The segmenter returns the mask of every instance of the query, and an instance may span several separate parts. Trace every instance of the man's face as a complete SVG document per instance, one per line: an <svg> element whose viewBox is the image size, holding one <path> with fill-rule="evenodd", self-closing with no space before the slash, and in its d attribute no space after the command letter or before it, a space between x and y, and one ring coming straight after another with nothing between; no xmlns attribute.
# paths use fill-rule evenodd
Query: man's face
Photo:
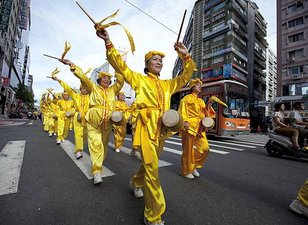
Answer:
<svg viewBox="0 0 308 225"><path fill-rule="evenodd" d="M197 84L193 86L193 92L194 92L198 94L201 92L201 85L202 84L198 83Z"/></svg>
<svg viewBox="0 0 308 225"><path fill-rule="evenodd" d="M83 87L80 88L80 93L84 95L88 94L87 90Z"/></svg>
<svg viewBox="0 0 308 225"><path fill-rule="evenodd" d="M162 61L162 57L159 55L155 55L151 58L150 58L146 64L146 66L149 72L155 75L159 76L160 73L162 69L163 64Z"/></svg>
<svg viewBox="0 0 308 225"><path fill-rule="evenodd" d="M67 93L63 93L62 96L64 100L68 100L69 99L69 95Z"/></svg>
<svg viewBox="0 0 308 225"><path fill-rule="evenodd" d="M118 96L118 100L124 101L125 99L125 95L123 94L119 94Z"/></svg>
<svg viewBox="0 0 308 225"><path fill-rule="evenodd" d="M110 76L104 75L103 75L100 80L100 86L104 88L108 88L110 84L110 80L111 80Z"/></svg>
<svg viewBox="0 0 308 225"><path fill-rule="evenodd" d="M305 108L305 104L303 103L301 103L300 108L302 110L306 109Z"/></svg>

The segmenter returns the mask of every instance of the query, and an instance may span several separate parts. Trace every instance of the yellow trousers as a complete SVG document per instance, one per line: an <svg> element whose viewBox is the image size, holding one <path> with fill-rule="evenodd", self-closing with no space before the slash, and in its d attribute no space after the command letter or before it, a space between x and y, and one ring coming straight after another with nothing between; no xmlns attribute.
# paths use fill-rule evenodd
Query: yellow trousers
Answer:
<svg viewBox="0 0 308 225"><path fill-rule="evenodd" d="M84 145L85 141L86 143L87 132L87 128L83 126L82 125L77 119L78 112L76 113L75 114L73 120L74 124L74 128L75 146L75 153L81 151L83 151Z"/></svg>
<svg viewBox="0 0 308 225"><path fill-rule="evenodd" d="M150 148L156 149L156 154L152 163L146 164L144 162L142 154L143 151L141 151L142 163L137 174L132 177L132 181L135 187L139 188L143 188L145 205L144 214L148 221L153 222L159 222L162 220L161 217L164 212L166 208L165 198L163 192L159 178L158 169L158 158L163 148L164 143L165 139L161 140L154 141L150 140Z"/></svg>
<svg viewBox="0 0 308 225"><path fill-rule="evenodd" d="M114 130L114 137L115 147L116 149L120 149L123 145L124 140L126 133L126 129L127 127L126 122L124 125L118 126L115 125L113 126Z"/></svg>
<svg viewBox="0 0 308 225"><path fill-rule="evenodd" d="M92 174L100 173L102 172L102 168L103 162L106 157L108 148L108 144L111 130L111 125L108 126L108 128L102 131L100 128L96 128L94 127L89 123L87 123L88 141L88 146L92 163Z"/></svg>
<svg viewBox="0 0 308 225"><path fill-rule="evenodd" d="M49 119L50 115L49 117L49 112L45 112L47 113L44 113L43 119L44 131L47 131L48 133L49 127Z"/></svg>
<svg viewBox="0 0 308 225"><path fill-rule="evenodd" d="M184 131L183 131L181 135L182 137L182 147L181 168L181 174L184 175L190 174L192 173L194 169L203 167L204 163L209 152L209 147L208 143L207 138L199 135L195 136L192 135Z"/></svg>
<svg viewBox="0 0 308 225"><path fill-rule="evenodd" d="M304 184L300 189L298 193L297 199L301 201L304 205L308 207L308 179L307 179Z"/></svg>
<svg viewBox="0 0 308 225"><path fill-rule="evenodd" d="M70 117L70 121L71 120L69 129L71 129L71 131L74 127L74 117Z"/></svg>
<svg viewBox="0 0 308 225"><path fill-rule="evenodd" d="M52 118L52 115L49 119L49 134L51 134L55 133L55 120L56 119Z"/></svg>
<svg viewBox="0 0 308 225"><path fill-rule="evenodd" d="M60 112L58 118L58 133L57 140L62 140L67 138L68 136L70 124L70 117L66 117L64 112Z"/></svg>

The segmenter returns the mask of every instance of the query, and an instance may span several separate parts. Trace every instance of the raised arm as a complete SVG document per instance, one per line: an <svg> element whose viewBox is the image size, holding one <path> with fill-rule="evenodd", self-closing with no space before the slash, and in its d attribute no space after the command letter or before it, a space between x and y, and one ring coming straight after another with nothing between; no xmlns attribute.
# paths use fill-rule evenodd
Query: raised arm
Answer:
<svg viewBox="0 0 308 225"><path fill-rule="evenodd" d="M61 80L56 76L54 76L50 77L54 80L59 82L59 83L68 94L72 99L76 99L76 95L77 95L75 91L67 84L63 81Z"/></svg>
<svg viewBox="0 0 308 225"><path fill-rule="evenodd" d="M97 36L101 38L105 41L107 59L112 66L115 70L117 72L123 75L126 82L131 85L134 90L136 88L135 87L139 85L140 77L143 77L139 73L132 71L126 64L119 53L114 47L111 41L110 40L109 35L106 29L102 30L98 30L97 32Z"/></svg>
<svg viewBox="0 0 308 225"><path fill-rule="evenodd" d="M92 92L93 88L93 83L84 73L81 68L75 65L74 63L67 59L62 59L64 60L58 60L61 62L66 65L69 65L70 67L71 72L81 81L82 85L86 88L89 93Z"/></svg>
<svg viewBox="0 0 308 225"><path fill-rule="evenodd" d="M175 78L171 80L171 93L173 93L179 90L188 83L188 82L192 76L195 68L196 66L195 62L192 59L187 49L183 43L179 42L174 45L175 50L177 51L178 55L183 61L183 71L180 75Z"/></svg>
<svg viewBox="0 0 308 225"><path fill-rule="evenodd" d="M115 83L111 86L114 90L115 93L121 92L120 91L122 88L124 84L124 76L119 73L115 73L116 80Z"/></svg>

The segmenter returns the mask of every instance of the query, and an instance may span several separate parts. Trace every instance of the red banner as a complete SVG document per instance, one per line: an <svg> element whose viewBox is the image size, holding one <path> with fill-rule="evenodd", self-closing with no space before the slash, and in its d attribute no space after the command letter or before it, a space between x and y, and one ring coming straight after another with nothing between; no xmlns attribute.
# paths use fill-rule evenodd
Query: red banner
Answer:
<svg viewBox="0 0 308 225"><path fill-rule="evenodd" d="M1 77L2 85L3 86L8 87L9 85L9 78L7 77Z"/></svg>

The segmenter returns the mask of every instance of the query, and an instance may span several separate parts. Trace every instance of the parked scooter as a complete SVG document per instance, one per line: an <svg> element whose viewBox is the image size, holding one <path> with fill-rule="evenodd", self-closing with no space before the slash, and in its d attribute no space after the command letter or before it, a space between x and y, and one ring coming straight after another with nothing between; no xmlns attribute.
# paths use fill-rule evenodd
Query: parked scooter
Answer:
<svg viewBox="0 0 308 225"><path fill-rule="evenodd" d="M269 140L264 147L270 156L279 157L283 155L294 156L299 158L303 157L308 158L308 150L296 150L293 148L293 144L290 138L289 137L277 134L273 131L270 131L269 136Z"/></svg>

